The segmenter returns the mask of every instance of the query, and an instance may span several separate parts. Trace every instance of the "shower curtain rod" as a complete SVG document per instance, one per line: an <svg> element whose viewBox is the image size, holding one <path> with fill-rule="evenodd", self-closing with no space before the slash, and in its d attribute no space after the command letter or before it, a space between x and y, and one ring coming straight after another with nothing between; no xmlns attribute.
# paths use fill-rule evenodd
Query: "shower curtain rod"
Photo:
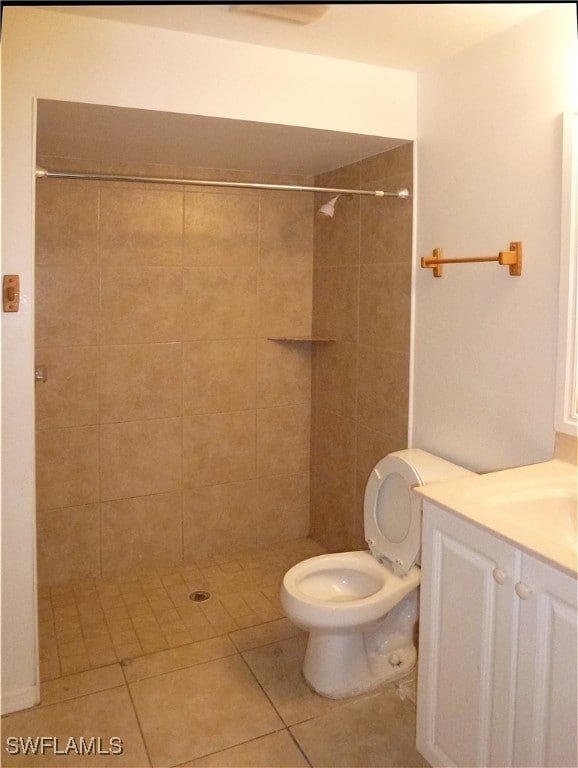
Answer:
<svg viewBox="0 0 578 768"><path fill-rule="evenodd" d="M395 197L406 199L410 197L410 192L406 187L393 192L378 190L343 189L339 188L258 183L254 182L238 182L210 180L167 178L158 177L76 172L54 171L38 167L35 172L36 178L51 178L125 182L171 184L197 186L206 186L240 188L251 188L267 190L297 191L304 192L325 192L346 195L368 195L376 197Z"/></svg>

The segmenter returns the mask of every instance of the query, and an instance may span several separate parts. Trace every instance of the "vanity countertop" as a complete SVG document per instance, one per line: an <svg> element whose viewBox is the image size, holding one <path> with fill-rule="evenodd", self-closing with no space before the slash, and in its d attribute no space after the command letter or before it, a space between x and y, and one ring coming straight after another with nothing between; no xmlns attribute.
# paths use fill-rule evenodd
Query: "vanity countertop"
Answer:
<svg viewBox="0 0 578 768"><path fill-rule="evenodd" d="M454 480L430 484L415 488L415 492L462 517L495 533L534 555L575 576L578 572L577 507L577 494L578 472L575 464L557 459L546 462L478 475L469 475Z"/></svg>

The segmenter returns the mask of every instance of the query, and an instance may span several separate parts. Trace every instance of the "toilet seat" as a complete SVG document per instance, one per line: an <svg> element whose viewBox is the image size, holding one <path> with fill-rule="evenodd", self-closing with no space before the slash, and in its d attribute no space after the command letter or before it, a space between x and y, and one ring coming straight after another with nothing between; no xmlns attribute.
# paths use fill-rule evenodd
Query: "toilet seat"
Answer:
<svg viewBox="0 0 578 768"><path fill-rule="evenodd" d="M390 454L378 462L372 471L366 486L364 502L364 521L366 541L372 554L379 562L388 564L397 576L406 575L418 558L421 544L421 500L411 491L412 487L423 484L417 471L409 462L394 454Z"/></svg>

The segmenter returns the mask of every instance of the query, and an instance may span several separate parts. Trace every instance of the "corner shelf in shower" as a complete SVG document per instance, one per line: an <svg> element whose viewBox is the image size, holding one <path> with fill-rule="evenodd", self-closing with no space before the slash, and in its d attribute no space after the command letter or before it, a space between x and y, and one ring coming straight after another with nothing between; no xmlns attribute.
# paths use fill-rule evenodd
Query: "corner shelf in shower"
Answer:
<svg viewBox="0 0 578 768"><path fill-rule="evenodd" d="M268 340L280 342L297 342L320 343L333 342L337 340L333 338L314 336L277 336L275 337L268 337L267 336Z"/></svg>

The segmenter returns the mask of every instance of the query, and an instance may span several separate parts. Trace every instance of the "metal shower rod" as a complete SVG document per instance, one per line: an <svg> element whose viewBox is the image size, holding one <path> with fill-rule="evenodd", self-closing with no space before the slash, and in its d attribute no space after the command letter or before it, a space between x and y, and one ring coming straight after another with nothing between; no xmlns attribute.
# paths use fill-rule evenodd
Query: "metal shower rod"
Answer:
<svg viewBox="0 0 578 768"><path fill-rule="evenodd" d="M339 188L310 186L303 186L249 182L168 178L144 176L138 176L60 171L55 171L37 167L35 172L36 178L52 178L123 182L149 183L215 187L248 188L271 190L308 192L322 192L352 195L367 195L377 197L394 197L406 199L411 196L408 188L402 188L394 192L379 190L343 189Z"/></svg>

